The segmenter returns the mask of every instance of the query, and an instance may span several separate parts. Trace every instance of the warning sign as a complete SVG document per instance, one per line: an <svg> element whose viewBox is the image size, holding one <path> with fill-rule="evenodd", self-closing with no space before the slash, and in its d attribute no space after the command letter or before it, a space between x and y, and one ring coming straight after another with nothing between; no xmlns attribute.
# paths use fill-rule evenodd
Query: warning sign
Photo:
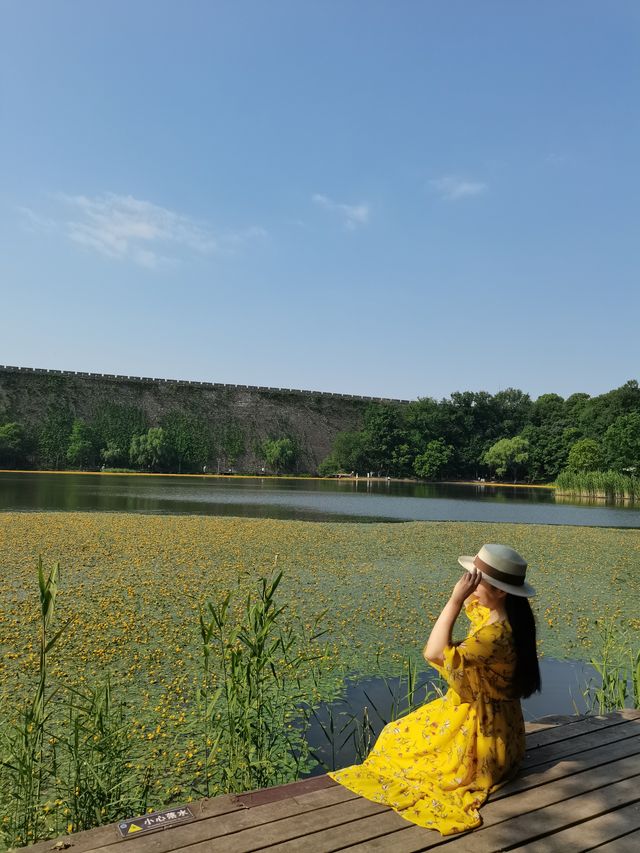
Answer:
<svg viewBox="0 0 640 853"><path fill-rule="evenodd" d="M122 821L118 824L118 828L121 838L126 838L141 832L168 828L174 825L194 819L194 815L189 805L152 813L143 816Z"/></svg>

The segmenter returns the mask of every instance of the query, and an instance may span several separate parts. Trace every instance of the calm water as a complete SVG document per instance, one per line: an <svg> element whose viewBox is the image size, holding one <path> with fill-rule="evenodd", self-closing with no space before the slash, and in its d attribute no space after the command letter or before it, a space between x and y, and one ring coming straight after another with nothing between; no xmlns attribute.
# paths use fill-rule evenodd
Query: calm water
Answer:
<svg viewBox="0 0 640 853"><path fill-rule="evenodd" d="M303 480L258 478L234 479L204 477L188 478L155 476L47 474L0 472L0 511L94 511L203 514L325 521L400 521L423 520L505 522L621 527L640 527L640 511L636 508L557 502L552 490L485 486L441 485L387 482Z"/></svg>
<svg viewBox="0 0 640 853"><path fill-rule="evenodd" d="M352 738L346 739L353 728L349 724L350 716L356 716L362 724L363 710L366 705L370 723L374 731L373 740L377 737L386 722L390 720L393 695L401 696L406 690L406 680L401 687L398 679L372 678L345 682L344 698L322 706L316 711L317 719L313 720L307 738L312 749L329 768L346 766L359 762ZM578 661L564 661L542 658L540 662L542 681L542 691L522 701L524 720L535 720L547 715L565 715L585 713L588 707L582 692L590 681L598 682L597 673L589 664ZM427 672L419 674L416 698L421 704L426 698L426 687L433 676ZM343 732L335 736L336 750L333 754L327 735L331 714L334 721L334 730L338 733L346 726ZM309 775L318 775L325 772L324 766L317 766ZM406 710L406 701L398 704L402 710Z"/></svg>

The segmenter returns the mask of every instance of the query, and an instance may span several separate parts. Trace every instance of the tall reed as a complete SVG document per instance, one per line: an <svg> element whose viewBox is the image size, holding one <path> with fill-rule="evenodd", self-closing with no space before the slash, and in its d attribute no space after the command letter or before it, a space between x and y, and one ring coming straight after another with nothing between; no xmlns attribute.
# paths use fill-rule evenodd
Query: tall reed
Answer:
<svg viewBox="0 0 640 853"><path fill-rule="evenodd" d="M66 684L50 685L48 655L68 625L53 631L60 568L57 563L46 578L41 558L38 563L39 609L39 665L33 698L13 712L7 707L0 708L0 835L6 846L20 846L64 832L73 832L146 811L153 774L162 774L162 767L142 761L143 743L131 731L124 703L114 698L108 674L102 682L79 689ZM305 737L312 705L311 697L319 680L315 662L323 656L316 641L326 632L319 629L324 612L308 627L288 618L285 606L276 603L281 571L270 578L260 578L257 597L250 594L236 619L231 594L216 603L210 602L199 620L203 655L202 679L197 696L197 723L202 743L203 770L194 769L193 792L207 794L246 790L294 780L313 764Z"/></svg>
<svg viewBox="0 0 640 853"><path fill-rule="evenodd" d="M128 721L125 717L124 704L113 700L110 679L108 675L102 684L81 690L70 689L67 726L63 729L59 742L63 757L63 766L60 771L56 801L63 805L63 813L68 814L66 830L71 833L101 824L115 821L125 815L141 814L146 810L151 779L151 768L147 767L139 777L134 766L134 746Z"/></svg>
<svg viewBox="0 0 640 853"><path fill-rule="evenodd" d="M640 500L640 478L613 471L589 471L585 472L563 471L558 476L555 482L556 490L559 495L567 495L589 499L603 499L613 501L635 501Z"/></svg>
<svg viewBox="0 0 640 853"><path fill-rule="evenodd" d="M612 618L596 620L596 625L601 641L599 654L590 660L599 678L590 681L584 691L584 695L587 702L588 712L602 714L623 708L629 704L636 708L640 708L640 650L637 646L637 633L624 629Z"/></svg>
<svg viewBox="0 0 640 853"><path fill-rule="evenodd" d="M307 676L314 661L320 657L313 644L325 632L317 629L324 613L317 617L310 636L301 625L296 626L284 620L286 607L276 605L276 594L283 575L279 571L273 578L260 578L257 599L247 597L242 618L236 622L231 615L231 592L218 603L209 602L207 607L210 618L200 617L200 631L203 653L203 682L198 693L204 769L199 794L214 791L239 792L293 780L312 765L304 734L308 723L310 704L308 700L311 687Z"/></svg>
<svg viewBox="0 0 640 853"><path fill-rule="evenodd" d="M67 685L51 686L49 676L49 654L69 623L53 632L60 567L56 562L46 578L41 557L38 562L39 609L39 652L37 681L33 697L18 708L12 719L10 708L3 707L0 722L0 836L5 846L22 846L62 832L72 832L115 820L125 814L138 814L146 810L151 770L137 771L138 756L122 703L114 701L108 676L103 684L80 691Z"/></svg>
<svg viewBox="0 0 640 853"><path fill-rule="evenodd" d="M329 760L327 761L316 751L312 752L313 757L328 770L334 770L339 762L338 755L350 741L357 762L361 763L368 755L382 726L400 719L432 699L443 695L440 677L420 686L418 682L417 667L410 657L404 657L401 664L400 676L395 677L379 676L389 696L388 712L382 708L380 701L376 703L367 691L363 690L364 697L368 703L354 713L348 710L342 710L336 715L331 705L327 707L328 721L324 722L316 709L312 713L322 732L329 748ZM350 706L346 699L342 699L332 704ZM375 715L377 721L372 718L370 708ZM378 656L377 664L379 670L380 665Z"/></svg>
<svg viewBox="0 0 640 853"><path fill-rule="evenodd" d="M10 845L20 846L33 842L43 834L46 814L42 800L44 790L52 781L55 762L46 733L53 694L48 691L48 654L64 630L65 625L51 637L51 630L54 620L60 565L56 563L46 579L41 556L38 563L38 579L40 611L39 664L37 685L32 699L26 702L19 712L17 721L5 724L2 729L2 758L0 766L0 781L5 802L3 820L0 828L5 841Z"/></svg>

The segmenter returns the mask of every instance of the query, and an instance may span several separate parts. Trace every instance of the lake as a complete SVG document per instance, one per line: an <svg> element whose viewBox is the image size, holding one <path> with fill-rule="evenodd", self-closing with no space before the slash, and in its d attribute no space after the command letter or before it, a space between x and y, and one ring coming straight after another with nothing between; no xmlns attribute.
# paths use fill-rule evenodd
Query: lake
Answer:
<svg viewBox="0 0 640 853"><path fill-rule="evenodd" d="M95 511L232 516L319 521L474 521L640 528L640 510L631 507L556 501L554 490L505 486L411 483L387 481L316 480L312 479L197 477L87 474L0 472L0 511Z"/></svg>
<svg viewBox="0 0 640 853"><path fill-rule="evenodd" d="M310 747L321 763L306 775L319 776L327 770L360 762L352 734L355 728L352 721L354 716L362 727L364 709L367 709L372 741L377 738L385 724L392 720L392 706L404 714L408 706L406 698L407 686L406 679L372 677L345 680L342 698L323 704L315 710L307 736ZM569 715L586 713L589 707L584 692L589 682L600 683L597 673L593 666L581 661L541 658L540 663L542 691L522 700L524 720L536 720L546 715ZM432 691L427 695L433 677L437 675L432 669L417 674L414 707L436 697ZM336 734L333 744L328 736L332 719Z"/></svg>

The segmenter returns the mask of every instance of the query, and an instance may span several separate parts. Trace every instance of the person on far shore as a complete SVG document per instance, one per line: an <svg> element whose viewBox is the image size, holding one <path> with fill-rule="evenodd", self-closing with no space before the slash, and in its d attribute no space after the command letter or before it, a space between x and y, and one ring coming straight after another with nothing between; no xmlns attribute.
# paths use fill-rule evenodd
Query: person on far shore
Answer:
<svg viewBox="0 0 640 853"><path fill-rule="evenodd" d="M525 753L525 731L520 699L540 690L541 682L537 655L535 621L528 599L536 592L525 580L527 563L517 551L502 544L485 544L475 557L460 556L459 562L467 571L454 587L451 596L434 625L423 652L425 659L442 675L449 687L446 695L385 726L364 763L328 773L331 778L369 800L388 805L412 823L450 835L480 826L482 821L478 810L492 792L514 776ZM452 629L463 607L471 623L468 635L460 644L452 643Z"/></svg>

